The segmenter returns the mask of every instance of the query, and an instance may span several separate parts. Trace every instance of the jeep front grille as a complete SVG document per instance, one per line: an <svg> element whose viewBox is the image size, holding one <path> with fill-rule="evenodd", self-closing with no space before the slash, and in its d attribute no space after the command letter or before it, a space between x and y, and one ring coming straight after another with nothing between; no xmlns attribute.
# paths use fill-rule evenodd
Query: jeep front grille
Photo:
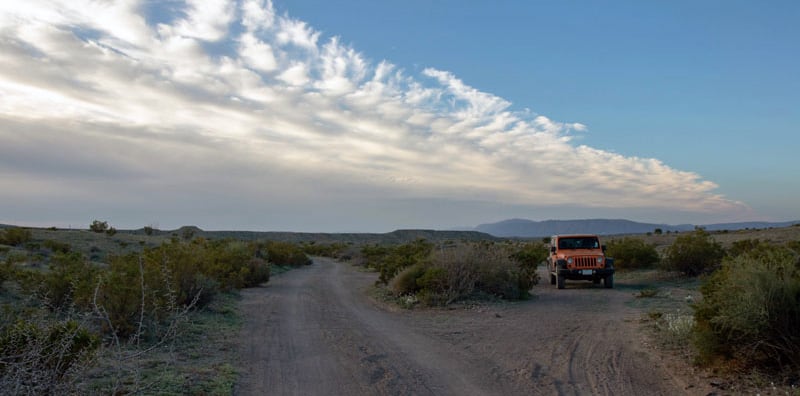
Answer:
<svg viewBox="0 0 800 396"><path fill-rule="evenodd" d="M595 268L602 267L602 263L597 263L597 256L579 256L574 258L573 266L576 268Z"/></svg>

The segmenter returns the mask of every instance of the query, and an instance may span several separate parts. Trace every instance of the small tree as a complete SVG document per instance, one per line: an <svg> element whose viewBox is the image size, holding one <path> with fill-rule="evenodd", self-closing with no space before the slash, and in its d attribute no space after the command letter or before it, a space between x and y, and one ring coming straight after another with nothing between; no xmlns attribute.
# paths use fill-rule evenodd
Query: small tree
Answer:
<svg viewBox="0 0 800 396"><path fill-rule="evenodd" d="M94 220L90 225L89 228L92 231L98 233L102 233L107 231L109 227L107 222L105 221Z"/></svg>
<svg viewBox="0 0 800 396"><path fill-rule="evenodd" d="M666 269L671 270L678 271L690 276L694 276L699 275L719 265L724 257L725 252L721 245L713 239L713 238L708 232L701 228L697 228L694 232L681 235L675 241L672 245L667 248L663 262Z"/></svg>
<svg viewBox="0 0 800 396"><path fill-rule="evenodd" d="M659 262L659 256L654 246L646 243L642 239L634 238L624 238L620 240L613 240L608 243L607 251L608 257L613 257L615 266L619 269L632 269L647 268Z"/></svg>
<svg viewBox="0 0 800 396"><path fill-rule="evenodd" d="M661 228L655 228L654 233L657 235L662 235L663 231Z"/></svg>
<svg viewBox="0 0 800 396"><path fill-rule="evenodd" d="M145 234L149 236L153 234L154 230L154 228L153 227L148 225L149 226L145 226L144 229Z"/></svg>

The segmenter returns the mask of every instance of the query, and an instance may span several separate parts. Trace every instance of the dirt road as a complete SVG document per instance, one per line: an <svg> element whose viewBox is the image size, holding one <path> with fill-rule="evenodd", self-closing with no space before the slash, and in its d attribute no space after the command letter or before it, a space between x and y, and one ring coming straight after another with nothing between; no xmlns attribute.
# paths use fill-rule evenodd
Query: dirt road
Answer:
<svg viewBox="0 0 800 396"><path fill-rule="evenodd" d="M401 310L381 304L368 297L367 290L375 281L377 275L358 271L350 265L317 258L313 265L276 276L264 287L243 291L244 326L241 336L243 377L235 392L242 395L550 395L667 395L686 394L686 384L663 367L663 363L643 346L637 322L641 314L624 303L633 298L629 292L592 287L588 282L570 283L564 291L543 283L534 288L535 299L516 303L488 304L449 310Z"/></svg>

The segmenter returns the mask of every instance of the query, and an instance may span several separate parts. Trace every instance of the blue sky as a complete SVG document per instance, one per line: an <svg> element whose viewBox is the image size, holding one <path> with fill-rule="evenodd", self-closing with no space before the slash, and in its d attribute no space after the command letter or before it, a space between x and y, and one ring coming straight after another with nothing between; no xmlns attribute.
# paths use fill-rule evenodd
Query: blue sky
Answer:
<svg viewBox="0 0 800 396"><path fill-rule="evenodd" d="M580 143L630 156L657 158L678 169L691 170L720 185L717 191L757 208L763 218L786 219L800 217L800 207L795 202L800 193L800 162L795 153L800 147L800 5L797 1L672 1L668 2L504 1L495 2L431 1L355 1L337 2L298 0L275 3L278 10L289 12L328 34L338 35L376 60L385 58L408 69L431 66L451 71L471 85L509 100L515 108L527 108L561 122L580 122L589 128Z"/></svg>
<svg viewBox="0 0 800 396"><path fill-rule="evenodd" d="M589 2L339 1L184 1L56 2L34 0L0 7L0 222L48 226L87 225L96 217L120 228L198 226L202 228L307 231L388 231L399 228L443 228L472 225L515 217L534 219L619 218L668 224L800 219L797 149L800 145L799 2Z"/></svg>

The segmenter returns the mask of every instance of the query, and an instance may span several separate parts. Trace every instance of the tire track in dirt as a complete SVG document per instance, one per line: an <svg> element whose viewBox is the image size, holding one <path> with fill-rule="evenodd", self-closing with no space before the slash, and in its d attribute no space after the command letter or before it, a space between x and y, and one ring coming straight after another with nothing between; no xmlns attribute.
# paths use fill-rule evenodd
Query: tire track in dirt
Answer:
<svg viewBox="0 0 800 396"><path fill-rule="evenodd" d="M244 291L242 305L245 321L241 335L243 376L236 388L236 394L311 395L584 395L673 395L686 393L670 377L656 368L652 358L639 346L634 318L639 314L624 305L632 296L621 291L599 288L588 283L569 283L562 291L544 284L534 288L535 300L514 303L466 305L456 309L401 310L375 302L366 295L376 276L327 259L316 259L313 265L276 276L264 287Z"/></svg>
<svg viewBox="0 0 800 396"><path fill-rule="evenodd" d="M378 309L369 303L363 289L374 281L374 275L357 272L349 268L341 270L343 265L318 258L312 266L292 271L275 278L266 287L248 290L243 293L243 309L246 320L242 335L245 374L237 389L238 394L278 394L283 395L336 394L387 394L443 395L488 394L493 391L482 383L487 372L452 358L444 346L436 340L416 332L404 322L404 317Z"/></svg>

